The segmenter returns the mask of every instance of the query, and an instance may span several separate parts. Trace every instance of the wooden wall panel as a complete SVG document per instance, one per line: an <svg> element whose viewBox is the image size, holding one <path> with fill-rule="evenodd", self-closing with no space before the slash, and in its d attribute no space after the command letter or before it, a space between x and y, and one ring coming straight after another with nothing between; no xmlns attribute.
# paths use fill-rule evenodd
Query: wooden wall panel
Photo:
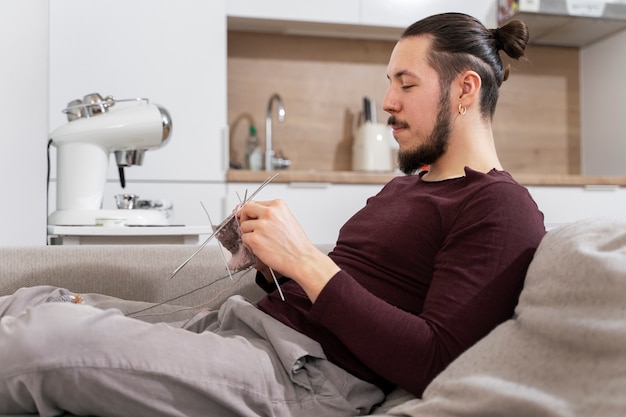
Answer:
<svg viewBox="0 0 626 417"><path fill-rule="evenodd" d="M512 67L509 79L504 82L500 90L500 98L493 125L499 153L502 163L512 172L528 174L580 174L580 117L579 50L575 48L530 45L527 50L526 59L515 62L505 59Z"/></svg>
<svg viewBox="0 0 626 417"><path fill-rule="evenodd" d="M260 141L264 144L266 108L272 93L279 93L285 102L286 120L278 124L273 114L273 129L274 149L282 151L292 161L294 170L349 170L351 165L351 151L352 135L358 121L363 95L376 99L378 122L385 123L387 116L380 106L387 87L386 66L395 42L290 36L230 31L228 37L228 115L231 132L231 159L242 163L249 121L254 120ZM510 78L502 85L499 105L494 122L494 130L500 156L505 168L515 173L576 174L580 172L578 65L578 51L574 49L532 46L528 51L529 62L514 64Z"/></svg>

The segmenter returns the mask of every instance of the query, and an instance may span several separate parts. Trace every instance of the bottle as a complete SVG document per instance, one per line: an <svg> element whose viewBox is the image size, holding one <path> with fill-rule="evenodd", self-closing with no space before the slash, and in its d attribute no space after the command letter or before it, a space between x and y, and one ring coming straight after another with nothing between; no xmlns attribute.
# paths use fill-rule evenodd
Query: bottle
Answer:
<svg viewBox="0 0 626 417"><path fill-rule="evenodd" d="M262 168L262 153L260 147L258 143L258 139L256 135L256 130L255 126L251 125L249 129L249 134L245 156L246 168L253 171L260 171Z"/></svg>

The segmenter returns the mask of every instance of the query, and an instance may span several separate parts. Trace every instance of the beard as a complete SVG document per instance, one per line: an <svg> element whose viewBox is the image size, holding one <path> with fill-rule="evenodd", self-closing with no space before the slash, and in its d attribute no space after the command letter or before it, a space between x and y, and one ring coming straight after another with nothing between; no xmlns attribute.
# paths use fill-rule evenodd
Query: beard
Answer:
<svg viewBox="0 0 626 417"><path fill-rule="evenodd" d="M400 170L407 175L411 175L424 166L429 165L435 162L446 152L451 128L450 124L451 117L449 111L449 99L448 94L442 93L438 108L436 123L433 129L424 142L411 149L398 152L398 165ZM399 125L405 127L409 127L408 123L398 120L392 114L388 121L388 125Z"/></svg>

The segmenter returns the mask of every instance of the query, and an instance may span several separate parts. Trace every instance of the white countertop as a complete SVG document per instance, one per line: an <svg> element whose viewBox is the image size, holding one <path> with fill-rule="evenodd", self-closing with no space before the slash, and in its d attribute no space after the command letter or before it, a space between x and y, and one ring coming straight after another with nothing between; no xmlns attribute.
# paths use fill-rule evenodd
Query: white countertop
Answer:
<svg viewBox="0 0 626 417"><path fill-rule="evenodd" d="M199 244L202 235L209 236L213 231L211 226L124 226L114 227L92 226L66 226L51 225L47 227L49 242L54 245L108 244Z"/></svg>
<svg viewBox="0 0 626 417"><path fill-rule="evenodd" d="M111 227L95 226L66 226L50 225L47 227L48 235L60 235L101 236L162 236L185 235L194 235L211 234L212 230L211 226L134 226Z"/></svg>

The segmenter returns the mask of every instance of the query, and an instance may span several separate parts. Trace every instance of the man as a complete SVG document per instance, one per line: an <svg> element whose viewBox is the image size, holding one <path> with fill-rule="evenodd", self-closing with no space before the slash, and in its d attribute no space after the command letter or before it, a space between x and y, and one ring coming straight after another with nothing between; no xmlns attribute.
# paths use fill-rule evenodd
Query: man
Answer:
<svg viewBox="0 0 626 417"><path fill-rule="evenodd" d="M462 14L443 14L424 19L409 27L392 52L387 74L390 85L383 104L400 147L399 165L407 175L428 164L429 171L394 179L341 229L335 249L327 256L314 247L282 201L249 202L238 212L243 241L257 257L257 281L269 294L255 306L234 296L217 312L195 317L181 329L145 323L87 305L48 302L50 289L27 289L7 298L0 307L5 312L0 327L0 412L38 411L43 414L58 414L61 410L92 415L116 415L107 404L118 403L126 415L255 415L340 416L366 414L396 385L418 396L430 381L457 356L512 315L529 262L544 233L543 218L526 190L503 171L495 150L491 124L500 85L507 75L497 52L502 49L514 58L522 57L528 36L525 26L519 22L491 31L474 19ZM274 285L270 269L279 275L284 301Z"/></svg>

